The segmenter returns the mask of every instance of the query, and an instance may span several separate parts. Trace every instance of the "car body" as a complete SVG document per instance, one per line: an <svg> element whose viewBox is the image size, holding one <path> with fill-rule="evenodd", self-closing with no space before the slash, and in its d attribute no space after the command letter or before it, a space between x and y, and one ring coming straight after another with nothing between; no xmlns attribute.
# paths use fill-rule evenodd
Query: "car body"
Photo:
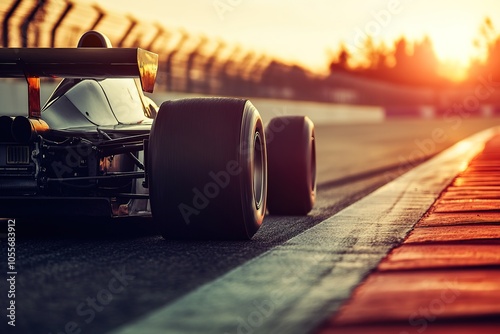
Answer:
<svg viewBox="0 0 500 334"><path fill-rule="evenodd" d="M266 131L278 138L274 150L286 167L296 165L290 178L278 182L272 187L282 202L280 213L286 214L289 206L282 195L298 181L304 185L303 195L294 202L291 213L307 214L312 208L315 195L315 176L314 131L311 121L303 117L280 120L288 127L264 129L259 113L248 100L229 98L210 98L167 101L159 107L142 92L152 92L158 66L158 55L139 48L112 48L106 36L91 30L83 35L77 48L38 48L0 49L0 77L25 77L28 87L28 116L12 116L1 112L0 122L0 217L30 218L47 217L153 217L165 235L183 238L209 238L250 239L261 225L267 209L267 156ZM40 77L64 77L44 106L40 107ZM288 174L275 168L277 179ZM291 148L288 142L297 142Z"/></svg>
<svg viewBox="0 0 500 334"><path fill-rule="evenodd" d="M152 90L157 66L157 55L140 49L86 48L58 49L0 49L0 77L26 77L29 89L29 117L2 115L0 120L2 132L0 150L0 217L67 216L78 215L111 217L150 214L147 204L147 191L141 186L144 179L143 150L144 141L148 139L156 108L153 102L144 96L140 80L144 80L147 90ZM39 108L39 76L65 76L43 108Z"/></svg>

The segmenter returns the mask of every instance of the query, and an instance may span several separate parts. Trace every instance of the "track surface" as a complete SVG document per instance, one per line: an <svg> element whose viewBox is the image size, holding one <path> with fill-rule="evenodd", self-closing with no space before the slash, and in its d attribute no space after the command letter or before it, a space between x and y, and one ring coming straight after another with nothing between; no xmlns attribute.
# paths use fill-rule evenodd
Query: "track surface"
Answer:
<svg viewBox="0 0 500 334"><path fill-rule="evenodd" d="M199 286L209 282L308 229L353 203L422 161L470 134L500 123L500 119L470 119L459 122L412 120L386 121L382 123L349 125L323 125L316 128L319 181L317 206L308 217L268 217L253 240L245 242L189 242L165 241L160 236L117 228L106 232L100 224L78 223L71 221L57 222L71 227L69 231L51 226L48 222L39 222L47 233L41 234L18 225L16 249L18 272L16 290L16 327L8 330L17 333L82 333L103 333L134 320L176 300ZM0 305L5 310L7 281L2 277ZM1 240L1 263L6 263L6 239Z"/></svg>

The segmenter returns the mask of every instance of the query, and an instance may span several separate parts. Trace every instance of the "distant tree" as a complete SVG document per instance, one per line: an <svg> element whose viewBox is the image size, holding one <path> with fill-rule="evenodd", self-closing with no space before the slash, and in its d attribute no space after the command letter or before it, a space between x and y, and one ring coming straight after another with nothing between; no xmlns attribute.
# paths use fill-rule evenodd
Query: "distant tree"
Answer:
<svg viewBox="0 0 500 334"><path fill-rule="evenodd" d="M405 38L401 36L394 44L393 58L394 62L393 70L391 72L391 79L397 82L401 82L405 81L406 73L412 71L413 64L412 63L412 57L409 52L409 44Z"/></svg>
<svg viewBox="0 0 500 334"><path fill-rule="evenodd" d="M428 36L425 36L423 40L414 44L414 52L412 58L412 62L414 66L412 72L414 79L417 84L426 85L431 85L439 83L440 79L438 74L438 70L439 62L435 53L434 48L432 42Z"/></svg>
<svg viewBox="0 0 500 334"><path fill-rule="evenodd" d="M365 41L364 43L363 54L363 60L361 66L372 70L376 69L378 65L379 67L380 61L381 53L379 49L371 36L368 36Z"/></svg>
<svg viewBox="0 0 500 334"><path fill-rule="evenodd" d="M342 43L340 46L338 53L333 55L331 58L332 58L330 62L330 72L339 71L345 71L349 70L349 61L351 56L344 44Z"/></svg>
<svg viewBox="0 0 500 334"><path fill-rule="evenodd" d="M469 77L474 81L479 75L492 74L496 76L500 76L500 36L496 30L490 18L486 17L481 25L479 29L479 36L474 40L474 44L478 52L479 56L471 61L471 64L469 72Z"/></svg>
<svg viewBox="0 0 500 334"><path fill-rule="evenodd" d="M343 68L347 69L350 56L350 55L344 46L343 46L339 55L338 60L338 64Z"/></svg>
<svg viewBox="0 0 500 334"><path fill-rule="evenodd" d="M393 56L394 54L395 66L398 67L404 67L402 68L408 67L409 61L408 44L405 38L401 37L400 39L395 42L395 46Z"/></svg>
<svg viewBox="0 0 500 334"><path fill-rule="evenodd" d="M489 17L486 17L481 25L479 29L479 37L474 41L479 49L483 49L484 51L489 52L492 46L498 38L498 35L492 21Z"/></svg>
<svg viewBox="0 0 500 334"><path fill-rule="evenodd" d="M394 43L393 48L389 48L382 42L377 44L370 36L365 40L362 52L362 61L356 66L351 69L353 73L374 79L398 83L407 85L422 86L434 86L443 84L443 78L439 77L438 73L439 61L435 53L432 41L426 36L420 41L409 43L404 36L400 38Z"/></svg>
<svg viewBox="0 0 500 334"><path fill-rule="evenodd" d="M387 78L391 69L389 65L389 59L392 58L391 52L385 44L385 43L381 42L377 47L376 45L373 60L374 62L371 67L371 76L372 76L378 79L382 79Z"/></svg>

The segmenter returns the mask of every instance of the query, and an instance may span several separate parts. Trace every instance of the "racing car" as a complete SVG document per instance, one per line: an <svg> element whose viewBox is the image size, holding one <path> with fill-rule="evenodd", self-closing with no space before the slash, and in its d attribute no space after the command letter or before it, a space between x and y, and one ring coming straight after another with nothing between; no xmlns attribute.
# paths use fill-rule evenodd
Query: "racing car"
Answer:
<svg viewBox="0 0 500 334"><path fill-rule="evenodd" d="M165 238L186 239L251 239L261 225L265 214L306 215L313 207L316 195L316 158L314 126L309 118L302 116L274 117L265 127L258 111L249 100L236 98L191 98L163 102L159 108L144 92L153 92L158 67L158 55L140 48L113 48L108 38L99 31L87 31L80 39L76 48L0 48L0 78L25 78L28 86L28 116L15 116L0 108L0 217L17 218L56 217L108 217L115 220L124 217L149 217ZM63 78L42 108L40 100L40 77Z"/></svg>

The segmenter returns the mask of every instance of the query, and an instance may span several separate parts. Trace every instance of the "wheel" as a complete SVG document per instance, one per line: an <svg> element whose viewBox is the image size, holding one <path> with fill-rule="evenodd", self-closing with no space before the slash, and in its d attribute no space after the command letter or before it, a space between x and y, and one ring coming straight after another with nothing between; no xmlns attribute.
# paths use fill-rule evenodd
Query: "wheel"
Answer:
<svg viewBox="0 0 500 334"><path fill-rule="evenodd" d="M305 215L311 211L314 205L316 196L316 159L314 125L308 117L302 116L289 116L287 117L279 117L272 119L266 128L266 132L268 159L268 210L270 214L283 215Z"/></svg>
<svg viewBox="0 0 500 334"><path fill-rule="evenodd" d="M158 224L165 238L184 239L250 239L261 226L265 214L267 191L267 160L264 129L260 115L256 109L249 101L229 98L198 98L163 102L153 124L149 142L148 155L148 179L151 208L154 222Z"/></svg>

